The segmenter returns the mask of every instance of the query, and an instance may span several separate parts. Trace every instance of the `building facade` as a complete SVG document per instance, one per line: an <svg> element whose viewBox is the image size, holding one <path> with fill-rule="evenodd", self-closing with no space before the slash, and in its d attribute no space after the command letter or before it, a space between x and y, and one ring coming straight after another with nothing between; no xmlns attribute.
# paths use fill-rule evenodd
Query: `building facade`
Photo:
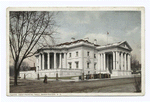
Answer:
<svg viewBox="0 0 150 102"><path fill-rule="evenodd" d="M88 74L107 73L111 74L111 76L130 76L131 74L131 60L130 62L132 48L129 45L126 41L119 42L111 44L106 44L108 45L102 46L97 44L97 40L95 39L93 43L89 42L88 38L77 40L74 39L76 38L72 38L70 42L63 43L53 46L49 46L38 49L38 53L35 55L36 59L36 72L33 72L31 76L33 76L33 73L34 73L35 78L37 75L35 74L39 73L41 77L42 76L46 75L45 74L50 77L54 77L57 72L60 77L63 76L74 76L81 75L81 73ZM28 73L30 73L31 72L26 72ZM25 72L21 72L24 73L26 73Z"/></svg>

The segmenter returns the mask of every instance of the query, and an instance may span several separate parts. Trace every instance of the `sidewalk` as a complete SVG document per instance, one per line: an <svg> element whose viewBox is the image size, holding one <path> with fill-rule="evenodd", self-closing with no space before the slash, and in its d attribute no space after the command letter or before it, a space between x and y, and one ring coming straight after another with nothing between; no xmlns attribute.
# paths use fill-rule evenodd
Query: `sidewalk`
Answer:
<svg viewBox="0 0 150 102"><path fill-rule="evenodd" d="M47 79L47 81L56 81L69 82L73 82L86 81L91 81L104 80L118 79L131 78L133 78L135 76L133 75L131 76L127 77L129 76L125 77L122 76L118 77L119 76L114 76L110 78L94 79L90 79L80 80L78 77L70 79L59 79L58 77L58 80L54 79ZM29 80L33 80L37 81L35 80L39 81L43 81L45 79L38 79L40 80L34 79L26 79ZM138 77L137 74L136 76Z"/></svg>

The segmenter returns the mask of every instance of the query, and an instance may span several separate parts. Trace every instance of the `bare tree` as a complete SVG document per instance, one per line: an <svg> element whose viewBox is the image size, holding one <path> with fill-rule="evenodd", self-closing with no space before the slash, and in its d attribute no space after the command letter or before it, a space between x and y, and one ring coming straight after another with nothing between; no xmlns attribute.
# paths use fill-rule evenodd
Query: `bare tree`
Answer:
<svg viewBox="0 0 150 102"><path fill-rule="evenodd" d="M23 12L17 11L11 11L9 17L9 22L10 24L9 29L10 35L9 33L9 38L10 52L11 52L14 63L14 85L17 85L17 80L18 74L20 70L20 67L24 59L34 56L38 51L37 49L50 44L48 41L53 41L53 39L52 34L56 34L56 28L55 30L56 23L54 19L57 13L53 12L46 12L26 11L21 11Z"/></svg>
<svg viewBox="0 0 150 102"><path fill-rule="evenodd" d="M132 55L131 58L131 67L133 71L135 71L139 69L140 65L139 66L139 61L137 60L136 55Z"/></svg>
<svg viewBox="0 0 150 102"><path fill-rule="evenodd" d="M20 67L20 71L26 71L30 69L30 67L28 63L24 61L23 61Z"/></svg>

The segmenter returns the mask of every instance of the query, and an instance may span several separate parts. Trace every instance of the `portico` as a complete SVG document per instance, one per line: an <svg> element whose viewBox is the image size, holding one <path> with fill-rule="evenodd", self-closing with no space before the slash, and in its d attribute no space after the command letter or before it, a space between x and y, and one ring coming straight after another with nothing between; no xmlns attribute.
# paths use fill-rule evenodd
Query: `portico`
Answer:
<svg viewBox="0 0 150 102"><path fill-rule="evenodd" d="M123 42L119 44L114 44L103 46L97 47L98 53L98 65L99 63L97 70L97 72L105 72L110 73L115 76L118 76L119 74L124 75L129 75L131 72L131 60L130 62L131 56L130 58L131 54L129 53L133 50L131 48L126 41L124 42Z"/></svg>
<svg viewBox="0 0 150 102"><path fill-rule="evenodd" d="M44 53L40 53L36 55L37 64L37 68L39 68L36 70L40 70L51 69L66 68L67 64L66 66L67 62L66 64L67 60L67 59L66 55L67 56L66 52L42 52ZM64 62L62 65L62 60Z"/></svg>

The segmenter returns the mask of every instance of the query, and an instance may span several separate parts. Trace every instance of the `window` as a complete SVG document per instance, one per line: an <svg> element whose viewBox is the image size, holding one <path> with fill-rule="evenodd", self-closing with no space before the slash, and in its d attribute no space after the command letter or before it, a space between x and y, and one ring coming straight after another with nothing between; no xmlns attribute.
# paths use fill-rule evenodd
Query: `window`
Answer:
<svg viewBox="0 0 150 102"><path fill-rule="evenodd" d="M71 53L69 53L69 57L71 57Z"/></svg>
<svg viewBox="0 0 150 102"><path fill-rule="evenodd" d="M96 58L96 54L94 54L94 58Z"/></svg>
<svg viewBox="0 0 150 102"><path fill-rule="evenodd" d="M89 68L89 63L87 63L87 68Z"/></svg>
<svg viewBox="0 0 150 102"><path fill-rule="evenodd" d="M87 56L89 56L89 52L87 52Z"/></svg>
<svg viewBox="0 0 150 102"><path fill-rule="evenodd" d="M76 63L76 67L78 70L78 63L80 62L75 62Z"/></svg>
<svg viewBox="0 0 150 102"><path fill-rule="evenodd" d="M76 52L76 56L78 56L78 52Z"/></svg>
<svg viewBox="0 0 150 102"><path fill-rule="evenodd" d="M96 71L96 63L94 63L94 68Z"/></svg>
<svg viewBox="0 0 150 102"><path fill-rule="evenodd" d="M69 69L73 68L72 67L72 63L70 61L69 63Z"/></svg>

